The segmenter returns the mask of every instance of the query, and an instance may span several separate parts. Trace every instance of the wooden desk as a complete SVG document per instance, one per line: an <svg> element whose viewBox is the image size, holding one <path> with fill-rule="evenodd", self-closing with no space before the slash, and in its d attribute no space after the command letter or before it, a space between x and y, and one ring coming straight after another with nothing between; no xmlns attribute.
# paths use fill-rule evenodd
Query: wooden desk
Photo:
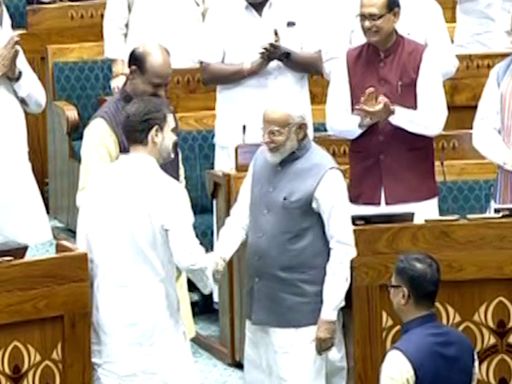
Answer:
<svg viewBox="0 0 512 384"><path fill-rule="evenodd" d="M480 377L478 383L510 383L512 379L512 265L510 261L512 254L512 219L483 221L427 224L421 225L383 225L356 229L356 242L358 254L353 263L352 300L352 316L354 335L355 383L377 383L379 367L385 352L399 336L400 320L394 315L385 284L389 281L397 254L405 250L420 250L434 254L441 265L441 286L436 305L438 316L442 321L464 332L473 342L480 361Z"/></svg>
<svg viewBox="0 0 512 384"><path fill-rule="evenodd" d="M57 248L62 252L55 256L37 259L0 263L0 382L11 383L91 383L90 328L91 304L87 255L82 252L76 252L62 244Z"/></svg>

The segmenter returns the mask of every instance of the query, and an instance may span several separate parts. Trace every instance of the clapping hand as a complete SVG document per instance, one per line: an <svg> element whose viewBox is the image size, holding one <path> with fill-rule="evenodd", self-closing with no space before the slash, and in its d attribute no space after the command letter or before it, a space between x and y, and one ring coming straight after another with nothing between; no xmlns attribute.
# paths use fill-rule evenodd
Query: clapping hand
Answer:
<svg viewBox="0 0 512 384"><path fill-rule="evenodd" d="M289 50L283 47L280 43L280 38L277 29L274 29L274 41L265 46L260 54L262 58L269 62L276 60L283 61L289 54Z"/></svg>
<svg viewBox="0 0 512 384"><path fill-rule="evenodd" d="M362 117L368 125L381 121L387 120L394 112L394 110L389 99L382 95L378 95L373 87L369 87L365 92L361 98L359 104L355 106L354 113Z"/></svg>
<svg viewBox="0 0 512 384"><path fill-rule="evenodd" d="M10 79L16 78L18 69L17 70L16 61L19 53L19 49L17 45L19 41L19 37L16 34L12 36L2 48L0 48L0 77L5 76Z"/></svg>

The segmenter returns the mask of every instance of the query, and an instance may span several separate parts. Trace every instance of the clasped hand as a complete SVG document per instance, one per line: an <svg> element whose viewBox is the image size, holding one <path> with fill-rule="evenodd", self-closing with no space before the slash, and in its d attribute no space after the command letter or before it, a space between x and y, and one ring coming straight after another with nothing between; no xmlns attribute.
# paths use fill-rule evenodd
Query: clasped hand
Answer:
<svg viewBox="0 0 512 384"><path fill-rule="evenodd" d="M361 98L360 103L355 106L354 111L355 114L361 116L364 124L368 126L380 121L385 121L394 113L394 109L389 99L382 95L378 95L376 91L373 87L369 87L365 92Z"/></svg>
<svg viewBox="0 0 512 384"><path fill-rule="evenodd" d="M216 255L215 259L212 272L213 277L213 281L218 285L220 282L226 265L226 261L221 257Z"/></svg>
<svg viewBox="0 0 512 384"><path fill-rule="evenodd" d="M7 42L4 46L0 48L0 77L5 76L10 79L16 78L18 69L17 70L16 62L19 52L18 43L20 38L16 35L13 35Z"/></svg>

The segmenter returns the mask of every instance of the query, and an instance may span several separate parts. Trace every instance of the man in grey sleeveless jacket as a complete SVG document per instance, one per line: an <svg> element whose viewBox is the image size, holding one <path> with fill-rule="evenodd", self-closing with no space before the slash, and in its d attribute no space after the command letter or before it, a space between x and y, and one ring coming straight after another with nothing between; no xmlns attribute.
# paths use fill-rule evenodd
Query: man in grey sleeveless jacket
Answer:
<svg viewBox="0 0 512 384"><path fill-rule="evenodd" d="M244 361L245 383L325 383L327 376L327 352L331 350L339 356L338 375L345 383L346 361L341 328L337 331L336 321L350 283L350 261L356 254L345 181L343 175L330 155L307 137L307 125L305 117L281 110L266 110L263 119L263 145L255 155L231 213L220 233L215 252L226 262L242 242L247 239L246 333ZM222 262L214 273L219 276L224 266Z"/></svg>

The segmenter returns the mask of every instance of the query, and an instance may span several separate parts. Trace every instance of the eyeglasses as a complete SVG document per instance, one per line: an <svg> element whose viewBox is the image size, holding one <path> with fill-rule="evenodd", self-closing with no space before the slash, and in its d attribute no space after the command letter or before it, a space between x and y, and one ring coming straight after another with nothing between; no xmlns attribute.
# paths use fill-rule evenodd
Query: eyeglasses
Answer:
<svg viewBox="0 0 512 384"><path fill-rule="evenodd" d="M294 127L295 123L292 123L287 126L283 127L274 126L262 127L262 131L263 137L267 136L272 139L276 138L280 138L286 136L290 133L289 129Z"/></svg>
<svg viewBox="0 0 512 384"><path fill-rule="evenodd" d="M386 15L390 13L388 10L387 12L380 14L371 14L367 15L363 14L360 14L357 16L361 24L368 22L374 24L380 22Z"/></svg>
<svg viewBox="0 0 512 384"><path fill-rule="evenodd" d="M403 285L397 284L387 283L386 286L388 290L394 289L403 288Z"/></svg>

